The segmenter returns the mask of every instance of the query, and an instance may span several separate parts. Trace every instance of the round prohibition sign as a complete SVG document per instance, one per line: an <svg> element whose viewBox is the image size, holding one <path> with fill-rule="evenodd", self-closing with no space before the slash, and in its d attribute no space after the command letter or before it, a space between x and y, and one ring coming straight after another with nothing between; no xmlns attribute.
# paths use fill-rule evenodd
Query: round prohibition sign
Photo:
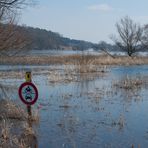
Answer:
<svg viewBox="0 0 148 148"><path fill-rule="evenodd" d="M27 105L32 105L37 101L38 97L38 91L36 87L33 83L29 82L24 82L24 84L23 82L19 88L19 91L18 91L20 99L21 99L21 101Z"/></svg>

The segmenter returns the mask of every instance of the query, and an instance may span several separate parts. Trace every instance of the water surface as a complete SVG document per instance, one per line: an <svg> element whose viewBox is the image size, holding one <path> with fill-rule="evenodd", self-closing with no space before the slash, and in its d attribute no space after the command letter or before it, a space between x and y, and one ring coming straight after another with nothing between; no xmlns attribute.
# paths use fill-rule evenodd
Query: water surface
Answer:
<svg viewBox="0 0 148 148"><path fill-rule="evenodd" d="M24 76L26 69L32 71L32 78L39 91L39 98L37 103L34 108L39 108L40 112L40 120L39 125L35 125L37 133L39 148L53 147L54 148L99 148L97 147L106 148L124 148L131 147L132 143L136 147L140 146L142 148L148 147L148 97L147 99L148 93L147 89L148 87L148 65L140 66L120 66L110 67L106 69L107 72L101 75L99 74L89 74L88 78L85 74L77 74L73 80L73 74L67 75L67 71L69 71L70 67L65 68L60 66L40 66L18 67L0 66L0 83L9 86L13 86L13 89L9 89L11 98L20 101L17 95L17 90L20 84L25 81ZM141 80L143 83L130 89L121 88L122 84L125 80L130 80L132 79L136 81Z"/></svg>

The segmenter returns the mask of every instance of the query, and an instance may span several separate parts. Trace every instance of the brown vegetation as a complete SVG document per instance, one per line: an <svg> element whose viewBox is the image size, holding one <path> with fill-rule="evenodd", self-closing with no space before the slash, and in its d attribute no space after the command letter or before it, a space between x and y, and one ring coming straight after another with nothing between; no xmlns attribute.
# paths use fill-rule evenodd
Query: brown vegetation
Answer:
<svg viewBox="0 0 148 148"><path fill-rule="evenodd" d="M6 100L0 100L0 147L25 148L30 147L35 148L35 147L37 144L37 140L36 138L35 133L32 127L31 128L28 121L28 117L26 111L21 107L12 101L8 99L4 99ZM32 117L31 123L37 119L37 121L39 116L36 113L36 115ZM17 124L18 126L15 125ZM17 132L14 131L16 130Z"/></svg>
<svg viewBox="0 0 148 148"><path fill-rule="evenodd" d="M89 65L87 64L96 65L133 65L148 64L148 57L135 56L131 57L125 56L120 56L113 58L109 56L105 55L101 55L97 56L93 55L84 55L86 56L78 55L70 55L68 56L17 56L13 57L5 56L0 56L0 64L9 64L14 65L12 64L34 65L38 65L50 64L48 65L57 64L66 64L83 65Z"/></svg>
<svg viewBox="0 0 148 148"><path fill-rule="evenodd" d="M132 90L141 88L143 86L147 87L148 84L147 77L141 77L143 78L139 77L129 77L128 74L125 78L119 81L114 83L113 85L121 89L131 90L130 91Z"/></svg>

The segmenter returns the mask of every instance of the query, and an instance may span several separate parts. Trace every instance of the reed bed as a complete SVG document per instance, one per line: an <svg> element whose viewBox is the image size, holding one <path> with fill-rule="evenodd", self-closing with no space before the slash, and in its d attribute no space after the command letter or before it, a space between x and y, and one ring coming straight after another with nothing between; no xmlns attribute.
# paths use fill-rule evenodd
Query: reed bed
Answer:
<svg viewBox="0 0 148 148"><path fill-rule="evenodd" d="M68 55L66 56L16 56L12 57L0 56L0 63L3 64L12 64L10 65L17 64L21 65L20 64L26 65L30 64L35 65L41 64L39 65L50 64L79 64L82 62L88 64L92 64L92 63L96 65L131 65L144 64L148 64L148 57L135 56L131 57L127 56L117 56L114 58L110 56L106 55L97 55L99 56L91 55Z"/></svg>
<svg viewBox="0 0 148 148"><path fill-rule="evenodd" d="M16 105L12 100L6 99L4 100L0 100L0 147L5 148L5 147L18 148L26 148L31 147L29 148L34 148L34 144L35 146L37 143L35 133L31 125L29 124L37 123L39 120L39 114L37 110L35 110L33 111L33 115L30 121L29 120L27 113L23 107L19 105ZM18 126L15 125L17 124ZM18 132L15 132L16 131Z"/></svg>
<svg viewBox="0 0 148 148"><path fill-rule="evenodd" d="M125 78L120 80L116 82L117 81L113 82L113 84L114 86L121 89L132 90L136 89L140 89L142 87L147 87L148 85L148 81L147 77L132 77L127 75Z"/></svg>

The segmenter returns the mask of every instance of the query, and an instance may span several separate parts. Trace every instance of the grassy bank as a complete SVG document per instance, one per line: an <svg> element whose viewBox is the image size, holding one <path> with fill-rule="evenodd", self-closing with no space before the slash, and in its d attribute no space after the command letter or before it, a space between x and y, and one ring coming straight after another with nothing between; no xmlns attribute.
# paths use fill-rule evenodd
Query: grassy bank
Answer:
<svg viewBox="0 0 148 148"><path fill-rule="evenodd" d="M80 64L86 65L90 64L99 65L131 65L144 64L148 64L148 57L144 57L136 56L132 57L124 56L118 56L113 58L113 57L106 55L101 55L97 56L93 55L69 55L67 56L18 56L12 57L0 56L0 64L12 64L10 65L17 64L27 65L29 64L33 65L56 64L67 64L82 65Z"/></svg>
<svg viewBox="0 0 148 148"><path fill-rule="evenodd" d="M22 110L22 106L16 104L16 103L9 99L0 99L0 147L5 148L10 148L8 147L15 148L29 148L27 147L33 148L37 147L37 142L36 135L33 128L28 123L29 120L28 119L27 113L23 108ZM33 116L32 119L34 120L30 120L30 122L32 125L34 121L36 121L37 117Z"/></svg>

